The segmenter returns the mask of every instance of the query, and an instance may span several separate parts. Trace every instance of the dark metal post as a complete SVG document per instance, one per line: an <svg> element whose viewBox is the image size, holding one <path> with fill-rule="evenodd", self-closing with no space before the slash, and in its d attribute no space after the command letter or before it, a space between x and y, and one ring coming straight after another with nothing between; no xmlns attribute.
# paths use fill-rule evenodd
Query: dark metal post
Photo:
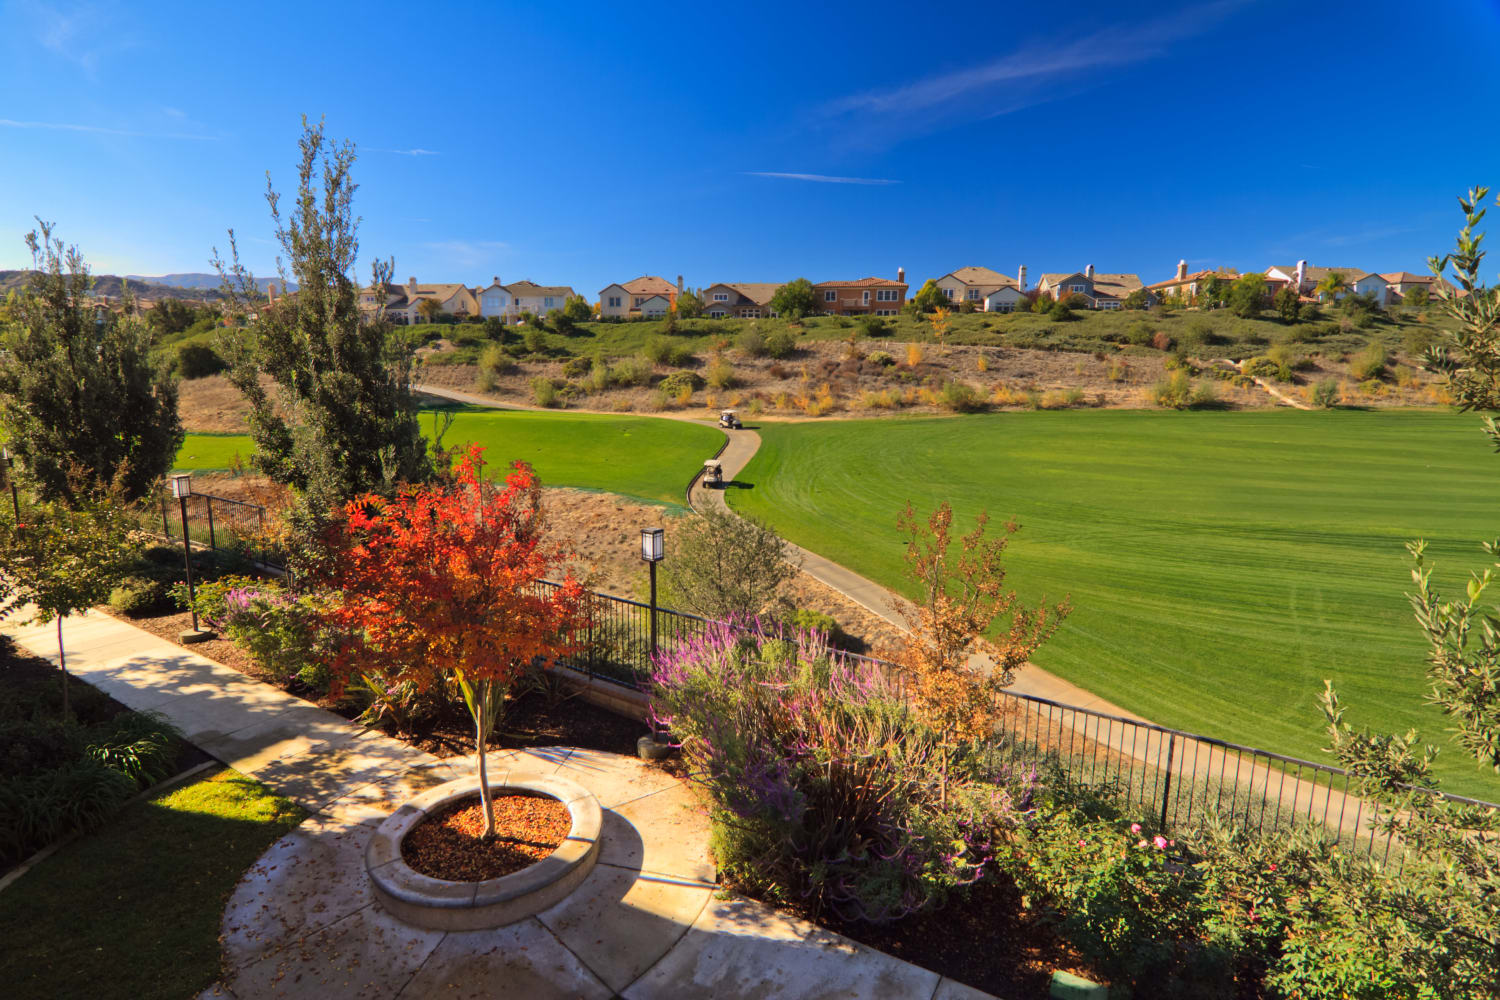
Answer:
<svg viewBox="0 0 1500 1000"><path fill-rule="evenodd" d="M210 536L210 549L216 550L214 523L212 505L213 497L209 495L204 494L207 511L208 528Z"/></svg>
<svg viewBox="0 0 1500 1000"><path fill-rule="evenodd" d="M170 535L169 523L165 503L165 499L163 496L160 500L160 510L163 528L163 535L169 539Z"/></svg>
<svg viewBox="0 0 1500 1000"><path fill-rule="evenodd" d="M14 476L13 466L14 460L8 454L5 458L5 473L12 500L13 512L16 524L20 524L20 514L17 488Z"/></svg>
<svg viewBox="0 0 1500 1000"><path fill-rule="evenodd" d="M649 563L650 589L650 606L649 645L651 657L653 661L657 654L658 641L657 624L657 564L654 560Z"/></svg>
<svg viewBox="0 0 1500 1000"><path fill-rule="evenodd" d="M191 544L188 531L187 508L187 496L180 498L181 517L184 545L186 582L188 587L192 626L194 632L200 631L194 598L195 593L191 566Z"/></svg>
<svg viewBox="0 0 1500 1000"><path fill-rule="evenodd" d="M1175 732L1170 735L1166 763L1166 767L1161 812L1161 829L1166 830L1168 802L1170 795L1172 775L1171 771L1175 747Z"/></svg>

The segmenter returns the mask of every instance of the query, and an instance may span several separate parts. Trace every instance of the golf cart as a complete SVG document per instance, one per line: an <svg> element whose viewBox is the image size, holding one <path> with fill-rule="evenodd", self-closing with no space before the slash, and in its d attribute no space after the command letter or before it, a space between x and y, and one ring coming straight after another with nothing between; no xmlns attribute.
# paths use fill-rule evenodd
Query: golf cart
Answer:
<svg viewBox="0 0 1500 1000"><path fill-rule="evenodd" d="M742 429L743 426L735 411L731 409L726 409L721 411L719 418L719 426L724 429Z"/></svg>
<svg viewBox="0 0 1500 1000"><path fill-rule="evenodd" d="M702 481L705 488L723 487L724 483L722 464L719 459L709 459L704 462Z"/></svg>

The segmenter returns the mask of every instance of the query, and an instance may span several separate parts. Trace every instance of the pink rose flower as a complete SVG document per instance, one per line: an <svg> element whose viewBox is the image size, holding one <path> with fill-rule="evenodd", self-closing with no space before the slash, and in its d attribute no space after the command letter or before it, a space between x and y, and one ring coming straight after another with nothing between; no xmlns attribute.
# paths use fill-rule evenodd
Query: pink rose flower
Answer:
<svg viewBox="0 0 1500 1000"><path fill-rule="evenodd" d="M1081 839L1078 842L1078 846L1081 847L1087 846L1085 840Z"/></svg>
<svg viewBox="0 0 1500 1000"><path fill-rule="evenodd" d="M1147 846L1147 840L1141 839L1136 846L1139 848L1143 848Z"/></svg>
<svg viewBox="0 0 1500 1000"><path fill-rule="evenodd" d="M1129 828L1131 833L1139 834L1141 831L1141 825L1138 823L1133 823Z"/></svg>
<svg viewBox="0 0 1500 1000"><path fill-rule="evenodd" d="M1159 835L1158 835L1153 838L1153 843L1156 848L1160 850L1166 848L1168 844L1167 839Z"/></svg>

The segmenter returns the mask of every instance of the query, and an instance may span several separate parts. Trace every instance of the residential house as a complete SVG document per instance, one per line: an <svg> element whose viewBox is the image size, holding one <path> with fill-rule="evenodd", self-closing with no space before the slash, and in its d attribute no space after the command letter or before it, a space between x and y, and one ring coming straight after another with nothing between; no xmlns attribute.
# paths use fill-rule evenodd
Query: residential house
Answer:
<svg viewBox="0 0 1500 1000"><path fill-rule="evenodd" d="M755 319L777 315L770 307L771 300L784 283L719 283L704 289L701 294L705 315L712 318L730 317Z"/></svg>
<svg viewBox="0 0 1500 1000"><path fill-rule="evenodd" d="M678 285L673 285L664 279L656 276L642 276L624 283L610 285L600 291L600 315L605 318L643 318L642 306L654 296L664 296L668 303L668 311L675 309L676 301L682 290L682 276L678 275Z"/></svg>
<svg viewBox="0 0 1500 1000"><path fill-rule="evenodd" d="M1186 260L1179 260L1174 278L1147 286L1149 292L1157 300L1178 296L1185 302L1193 300L1198 294L1200 286L1213 277L1225 282L1232 282L1240 278L1240 273L1234 268L1216 269L1208 269L1188 273Z"/></svg>
<svg viewBox="0 0 1500 1000"><path fill-rule="evenodd" d="M827 315L851 315L870 314L880 316L897 316L905 302L908 286L905 281L904 268L898 268L896 280L868 277L863 279L820 282L814 285L816 296L815 309Z"/></svg>
<svg viewBox="0 0 1500 1000"><path fill-rule="evenodd" d="M561 310L566 304L567 300L576 294L570 286L542 286L528 280L524 280L507 286L517 313L529 313L539 316L546 316L554 310Z"/></svg>
<svg viewBox="0 0 1500 1000"><path fill-rule="evenodd" d="M1361 268L1312 266L1305 260L1299 260L1295 266L1278 265L1267 268L1265 273L1269 284L1288 284L1298 289L1301 297L1323 299L1316 291L1317 286L1331 273L1340 273L1344 279L1346 291L1338 296L1352 292L1356 294L1375 293L1378 302L1383 305L1387 303L1385 281L1380 275L1367 272Z"/></svg>
<svg viewBox="0 0 1500 1000"><path fill-rule="evenodd" d="M948 300L957 307L966 302L972 303L974 308L990 311L1012 311L1024 292L1025 266L1020 267L1018 280L983 267L967 265L937 280L936 284ZM992 301L995 308L989 308Z"/></svg>
<svg viewBox="0 0 1500 1000"><path fill-rule="evenodd" d="M670 297L664 294L655 294L641 300L636 308L641 318L663 318L674 309L674 297Z"/></svg>
<svg viewBox="0 0 1500 1000"><path fill-rule="evenodd" d="M527 280L504 285L496 275L490 286L474 290L479 304L480 315L487 317L500 317L512 320L517 319L524 313L544 316L553 311L564 307L568 299L576 294L570 286L542 286Z"/></svg>
<svg viewBox="0 0 1500 1000"><path fill-rule="evenodd" d="M396 323L410 325L427 321L426 311L422 306L423 301L434 301L437 313L450 316L478 315L480 307L479 300L470 288L461 283L419 284L414 276L404 285L389 283L382 288L368 287L361 290L360 305L362 310L369 312L383 306L388 316Z"/></svg>
<svg viewBox="0 0 1500 1000"><path fill-rule="evenodd" d="M1424 275L1401 271L1385 273L1379 276L1385 281L1389 303L1401 303L1408 293L1417 288L1424 288L1430 297L1436 298L1439 293L1440 285L1447 285L1431 274Z"/></svg>
<svg viewBox="0 0 1500 1000"><path fill-rule="evenodd" d="M1125 300L1132 292L1146 288L1137 274L1095 272L1094 265L1089 265L1081 272L1044 274L1037 287L1039 293L1060 300L1075 294L1082 295L1088 300L1089 308L1104 310L1122 309ZM1148 290L1148 302L1151 297Z"/></svg>

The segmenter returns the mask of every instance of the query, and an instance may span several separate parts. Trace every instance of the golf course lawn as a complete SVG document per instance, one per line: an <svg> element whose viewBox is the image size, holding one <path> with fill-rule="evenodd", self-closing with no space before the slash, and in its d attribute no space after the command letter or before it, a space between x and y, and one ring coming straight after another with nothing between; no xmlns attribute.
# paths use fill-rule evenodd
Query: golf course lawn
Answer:
<svg viewBox="0 0 1500 1000"><path fill-rule="evenodd" d="M1437 767L1447 789L1500 802L1500 783L1452 747L1443 715L1425 704L1424 645L1404 594L1411 589L1405 540L1424 537L1445 591L1457 593L1469 570L1487 565L1478 542L1500 533L1500 465L1473 415L1431 412L1279 411L1193 413L1103 410L1013 413L953 418L761 425L763 446L727 496L737 510L763 518L790 539L887 585L912 593L902 576L904 547L894 521L908 499L923 514L948 499L964 532L980 508L1023 525L1008 549L1009 583L1029 599L1071 597L1076 611L1034 662L1130 710L1164 724L1328 763L1318 696L1327 677L1335 681L1353 724L1403 732L1412 725L1444 750Z"/></svg>
<svg viewBox="0 0 1500 1000"><path fill-rule="evenodd" d="M503 410L454 407L455 420L442 439L448 448L472 441L485 447L486 475L498 475L513 459L530 461L545 485L604 490L652 501L682 504L689 475L717 450L723 439L722 431L677 420L605 415ZM247 465L255 446L248 435L188 434L177 458L178 471L206 471L230 469L237 454ZM420 416L423 433L433 435L437 415L428 409Z"/></svg>

